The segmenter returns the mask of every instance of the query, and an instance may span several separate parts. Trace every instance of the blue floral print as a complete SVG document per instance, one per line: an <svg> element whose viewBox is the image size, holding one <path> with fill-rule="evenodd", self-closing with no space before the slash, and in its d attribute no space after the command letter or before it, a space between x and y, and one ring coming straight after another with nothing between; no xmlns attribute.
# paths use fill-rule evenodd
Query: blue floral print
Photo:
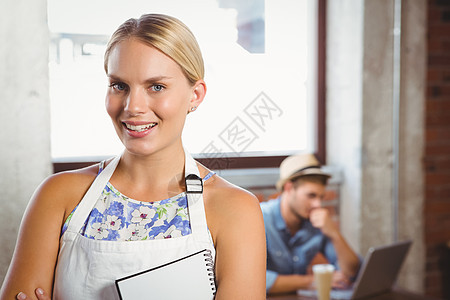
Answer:
<svg viewBox="0 0 450 300"><path fill-rule="evenodd" d="M113 186L108 182L80 231L83 236L96 240L117 241L133 241L153 239L163 239L179 237L191 234L186 193L182 193L176 196L156 202L142 202L129 198L122 194ZM63 226L61 235L66 231L73 214L77 208L77 206L67 218ZM204 182L216 174L215 172L210 172L203 179ZM103 168L99 169L100 174Z"/></svg>
<svg viewBox="0 0 450 300"><path fill-rule="evenodd" d="M80 233L86 237L97 240L118 241L132 241L152 239L162 239L180 237L191 233L187 204L186 194L182 193L176 196L156 202L142 202L131 199L123 195L108 182L95 206L89 215ZM67 228L67 226L76 208L67 219L63 227L63 233Z"/></svg>

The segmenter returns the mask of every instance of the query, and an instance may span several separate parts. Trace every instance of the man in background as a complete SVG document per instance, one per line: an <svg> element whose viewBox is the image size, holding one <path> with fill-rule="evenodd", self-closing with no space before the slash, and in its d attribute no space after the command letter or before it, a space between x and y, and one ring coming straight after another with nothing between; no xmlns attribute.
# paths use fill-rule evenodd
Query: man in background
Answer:
<svg viewBox="0 0 450 300"><path fill-rule="evenodd" d="M336 271L333 277L333 287L345 287L357 273L360 265L360 259L346 242L337 225L332 219L329 210L321 206L325 193L327 182L330 176L322 171L319 163L313 154L298 154L287 158L280 164L280 178L276 185L281 194L278 198L261 203L265 226L267 242L267 256L266 289L268 293L280 293L291 292L301 289L311 288L313 283L313 274L307 274L307 269L316 254L322 253L329 263L335 265Z"/></svg>

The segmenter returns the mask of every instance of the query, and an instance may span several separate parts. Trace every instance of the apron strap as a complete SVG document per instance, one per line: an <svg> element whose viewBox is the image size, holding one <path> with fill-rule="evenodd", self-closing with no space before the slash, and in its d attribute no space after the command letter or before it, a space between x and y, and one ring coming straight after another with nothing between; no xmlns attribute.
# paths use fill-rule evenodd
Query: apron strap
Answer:
<svg viewBox="0 0 450 300"><path fill-rule="evenodd" d="M97 176L92 184L89 189L84 196L73 214L68 226L67 231L72 232L78 233L84 224L85 221L95 205L104 188L108 182L120 160L120 154L113 159L101 173Z"/></svg>
<svg viewBox="0 0 450 300"><path fill-rule="evenodd" d="M206 219L203 197L203 180L201 179L197 165L195 161L186 149L184 149L185 153L185 169L186 191L191 230L193 235L196 239L204 241L209 243L209 237Z"/></svg>

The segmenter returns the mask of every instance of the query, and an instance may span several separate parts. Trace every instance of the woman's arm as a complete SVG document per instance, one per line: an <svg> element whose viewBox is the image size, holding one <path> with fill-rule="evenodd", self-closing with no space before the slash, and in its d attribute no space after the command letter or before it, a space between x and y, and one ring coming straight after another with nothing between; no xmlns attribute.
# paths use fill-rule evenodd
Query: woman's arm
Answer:
<svg viewBox="0 0 450 300"><path fill-rule="evenodd" d="M233 187L219 189L210 196L207 207L207 219L215 241L216 249L216 278L217 288L216 299L266 299L265 284L266 258L266 251L264 225L259 203L256 197L246 191Z"/></svg>
<svg viewBox="0 0 450 300"><path fill-rule="evenodd" d="M59 247L59 242L62 225L67 214L67 208L71 200L80 196L72 193L74 184L73 178L80 176L75 174L58 174L48 178L36 191L29 203L22 220L14 253L7 273L0 292L0 300L16 299L17 293L22 292L28 295L28 299L37 299L35 295L35 289L39 287L51 295L55 270Z"/></svg>

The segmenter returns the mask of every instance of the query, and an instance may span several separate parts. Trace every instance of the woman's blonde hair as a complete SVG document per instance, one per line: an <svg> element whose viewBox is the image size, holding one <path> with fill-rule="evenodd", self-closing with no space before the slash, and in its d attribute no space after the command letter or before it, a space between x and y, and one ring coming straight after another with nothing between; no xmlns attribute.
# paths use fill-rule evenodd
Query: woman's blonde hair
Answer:
<svg viewBox="0 0 450 300"><path fill-rule="evenodd" d="M111 52L117 44L123 41L134 38L160 51L175 61L181 68L189 82L193 85L197 81L204 78L204 64L200 48L193 34L185 24L176 18L167 15L159 14L146 14L137 19L130 19L123 23L113 34L109 41L105 52L104 61L104 67L107 74L108 72L108 60Z"/></svg>

